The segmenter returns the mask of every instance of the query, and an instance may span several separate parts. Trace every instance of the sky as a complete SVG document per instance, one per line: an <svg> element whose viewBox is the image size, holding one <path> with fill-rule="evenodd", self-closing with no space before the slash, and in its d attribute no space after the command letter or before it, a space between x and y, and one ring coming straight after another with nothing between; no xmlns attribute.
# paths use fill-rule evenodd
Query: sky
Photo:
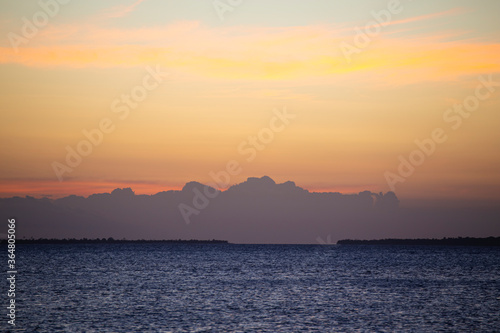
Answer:
<svg viewBox="0 0 500 333"><path fill-rule="evenodd" d="M51 197L108 192L118 187L131 187L137 194L153 194L163 190L180 189L191 180L223 188L251 177L267 175L279 182L290 180L311 191L355 193L365 190L380 192L394 191L402 202L434 202L438 200L464 200L497 204L500 200L500 26L498 1L398 1L198 0L62 1L0 1L0 157L0 197L20 196Z"/></svg>

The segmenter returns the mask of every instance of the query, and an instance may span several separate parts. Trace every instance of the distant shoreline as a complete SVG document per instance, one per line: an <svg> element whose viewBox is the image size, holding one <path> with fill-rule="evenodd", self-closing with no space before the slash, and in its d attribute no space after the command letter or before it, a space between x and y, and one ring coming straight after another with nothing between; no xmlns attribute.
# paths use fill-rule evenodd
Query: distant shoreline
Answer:
<svg viewBox="0 0 500 333"><path fill-rule="evenodd" d="M366 240L346 239L337 241L336 245L406 245L431 246L435 245L448 246L500 246L500 237L487 237L483 238L465 237L456 237L458 238L427 239L423 238L417 239L394 239L396 238ZM134 240L124 239L115 239L111 238L101 238L89 239L85 238L79 239L72 238L68 239L43 238L33 239L16 239L16 244L234 244L224 240L201 240L195 239L185 240L181 239L159 240L152 240L138 239ZM7 245L7 239L1 239L0 245Z"/></svg>
<svg viewBox="0 0 500 333"><path fill-rule="evenodd" d="M350 239L340 240L336 243L339 245L436 245L459 246L500 246L500 237L487 237L483 238L463 237L456 237L458 238L427 239L390 239L368 240L354 240Z"/></svg>
<svg viewBox="0 0 500 333"><path fill-rule="evenodd" d="M184 240L180 239L174 240L146 240L142 239L136 240L130 240L124 239L118 240L111 238L103 238L89 239L85 238L81 239L49 239L45 238L33 239L16 239L16 244L115 244L144 243L152 244L157 243L180 244L231 244L226 240L196 240L198 239ZM0 244L7 244L7 240L4 239L0 240Z"/></svg>

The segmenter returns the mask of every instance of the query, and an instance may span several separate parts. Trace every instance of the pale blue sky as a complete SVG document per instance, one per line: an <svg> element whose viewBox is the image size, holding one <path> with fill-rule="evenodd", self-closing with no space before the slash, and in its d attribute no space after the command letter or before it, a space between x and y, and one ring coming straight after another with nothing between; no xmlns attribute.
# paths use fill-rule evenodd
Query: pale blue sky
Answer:
<svg viewBox="0 0 500 333"><path fill-rule="evenodd" d="M373 10L377 11L387 8L388 0L374 0L356 1L340 0L336 1L328 0L245 0L231 12L224 13L225 20L221 22L211 0L146 0L136 6L133 11L123 17L111 19L106 23L112 26L132 28L134 27L162 25L181 20L189 20L200 21L207 26L231 26L235 25L268 26L297 26L321 24L332 24L339 25L355 23L361 25L372 19L370 14ZM401 5L404 9L396 18L401 19L445 11L455 8L464 8L468 14L457 17L451 17L447 20L439 23L441 29L458 29L466 31L471 30L482 37L500 38L496 32L500 29L500 21L498 17L500 10L500 1L490 0L469 1L465 0L445 0L441 1L423 0L418 1L400 0ZM130 6L134 1L121 1L117 0L103 1L94 0L80 1L75 0L61 6L61 14L50 20L59 23L73 23L80 20L92 20L101 13L105 12L116 6ZM28 17L40 9L38 1L16 1L0 0L2 30L17 29L23 16ZM435 22L429 22L435 30ZM425 31L425 27L419 27Z"/></svg>

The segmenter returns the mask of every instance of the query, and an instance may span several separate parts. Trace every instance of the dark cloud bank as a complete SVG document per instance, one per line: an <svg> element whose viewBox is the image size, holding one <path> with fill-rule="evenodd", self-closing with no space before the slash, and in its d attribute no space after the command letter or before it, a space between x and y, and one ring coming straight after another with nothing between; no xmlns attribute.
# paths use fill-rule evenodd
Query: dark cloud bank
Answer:
<svg viewBox="0 0 500 333"><path fill-rule="evenodd" d="M196 182L187 183L181 191L168 191L150 195L135 195L131 189L116 189L111 193L95 194L88 197L70 196L56 200L14 197L0 200L0 211L4 219L15 217L17 221L17 237L52 238L98 238L106 237L134 239L223 239L236 243L314 243L335 242L339 239L420 238L469 236L474 237L500 236L500 208L495 206L485 207L457 206L417 208L401 208L397 196L392 191L384 194L365 191L358 194L324 193L312 193L297 186L292 182L277 184L269 177L249 179L222 192Z"/></svg>

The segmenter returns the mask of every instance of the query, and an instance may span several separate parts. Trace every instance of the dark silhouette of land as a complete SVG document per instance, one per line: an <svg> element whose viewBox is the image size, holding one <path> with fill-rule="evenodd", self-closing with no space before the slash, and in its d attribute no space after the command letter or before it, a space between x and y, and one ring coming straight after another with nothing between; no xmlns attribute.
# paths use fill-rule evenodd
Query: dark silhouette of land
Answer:
<svg viewBox="0 0 500 333"><path fill-rule="evenodd" d="M145 243L151 244L152 243L181 244L229 244L229 242L225 240L199 240L195 239L187 240L183 240L179 239L175 240L146 240L142 239L138 240L125 240L127 239L116 240L111 237L107 238L103 238L89 239L86 238L78 239L73 238L69 239L49 239L45 238L33 239L17 239L15 244L104 244L116 244ZM0 244L7 244L7 240L0 240Z"/></svg>
<svg viewBox="0 0 500 333"><path fill-rule="evenodd" d="M369 240L339 240L336 244L343 245L435 245L458 246L500 246L500 237L472 238L474 237L459 237L457 238L427 239L391 239Z"/></svg>

